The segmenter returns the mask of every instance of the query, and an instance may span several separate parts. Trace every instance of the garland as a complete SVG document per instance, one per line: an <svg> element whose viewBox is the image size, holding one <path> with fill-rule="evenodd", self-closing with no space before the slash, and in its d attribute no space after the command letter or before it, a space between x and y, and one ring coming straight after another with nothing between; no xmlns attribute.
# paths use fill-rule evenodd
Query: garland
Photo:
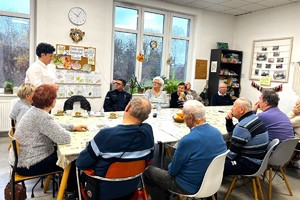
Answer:
<svg viewBox="0 0 300 200"><path fill-rule="evenodd" d="M253 81L252 80L251 86L255 88L260 91L262 91L268 89L274 90L276 92L282 91L282 84L279 85L275 87L271 88L265 88L257 84Z"/></svg>

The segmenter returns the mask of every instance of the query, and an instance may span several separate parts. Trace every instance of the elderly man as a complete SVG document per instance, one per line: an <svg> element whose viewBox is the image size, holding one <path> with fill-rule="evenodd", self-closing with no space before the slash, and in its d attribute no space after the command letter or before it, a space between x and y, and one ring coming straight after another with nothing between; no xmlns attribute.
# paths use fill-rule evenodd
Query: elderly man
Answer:
<svg viewBox="0 0 300 200"><path fill-rule="evenodd" d="M103 107L105 112L116 111L124 111L124 110L128 103L131 99L132 98L131 94L128 93L124 91L124 87L126 86L126 81L122 79L118 79L114 81L114 84L115 90L111 91L109 91L106 95Z"/></svg>
<svg viewBox="0 0 300 200"><path fill-rule="evenodd" d="M85 150L82 151L77 160L76 164L79 169L93 169L96 175L104 177L111 163L118 161L147 160L153 158L154 142L152 127L148 124L142 122L147 119L151 110L151 106L148 100L142 97L138 97L132 99L126 107L124 112L122 124L109 128L102 129L89 143ZM114 199L118 198L123 199L130 199L133 193L136 189L140 179L138 178L121 183L107 182L99 181L98 199Z"/></svg>
<svg viewBox="0 0 300 200"><path fill-rule="evenodd" d="M214 94L212 97L211 105L214 106L219 106L232 105L233 103L233 102L230 96L226 93L227 91L227 85L225 83L221 83L219 86L219 88L218 93Z"/></svg>
<svg viewBox="0 0 300 200"><path fill-rule="evenodd" d="M186 93L190 95L192 97L191 99L197 100L201 100L201 97L197 93L196 91L191 89L191 84L190 82L186 82L185 85L185 89Z"/></svg>
<svg viewBox="0 0 300 200"><path fill-rule="evenodd" d="M259 107L263 112L259 113L258 115L261 120L266 127L268 131L269 135L269 140L271 141L276 138L278 138L281 142L287 139L294 138L294 134L293 127L289 119L286 114L279 110L278 106L279 98L278 94L273 90L263 90L258 102L253 106L253 110L256 112Z"/></svg>
<svg viewBox="0 0 300 200"><path fill-rule="evenodd" d="M238 98L235 102L231 110L226 117L226 127L228 132L232 133L232 137L230 147L230 151L227 155L225 163L224 174L227 175L237 175L244 174L242 175L252 174L256 172L259 168L267 150L267 146L269 141L267 129L266 128L258 116L254 115L252 111L252 103L248 99L242 98ZM240 121L235 125L233 125L232 118L235 117Z"/></svg>
<svg viewBox="0 0 300 200"><path fill-rule="evenodd" d="M184 105L183 110L185 123L190 129L190 133L184 136L179 142L174 154L173 160L168 167L168 171L151 166L149 166L143 175L144 181L148 192L150 193L152 200L167 200L170 196L169 190L184 194L195 194L199 189L206 171L209 165L214 158L220 154L226 151L226 146L220 131L206 122L205 115L205 108L203 104L196 100L189 100Z"/></svg>

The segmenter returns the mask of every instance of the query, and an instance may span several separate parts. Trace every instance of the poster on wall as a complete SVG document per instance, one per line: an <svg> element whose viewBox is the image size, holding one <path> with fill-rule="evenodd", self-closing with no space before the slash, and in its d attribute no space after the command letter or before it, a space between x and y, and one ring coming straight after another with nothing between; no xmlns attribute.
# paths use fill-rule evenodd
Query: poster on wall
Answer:
<svg viewBox="0 0 300 200"><path fill-rule="evenodd" d="M252 55L250 71L250 79L255 80L260 80L262 76L266 76L270 77L272 82L288 82L289 70L293 40L293 36L288 38L271 39L259 40L254 40L253 43Z"/></svg>

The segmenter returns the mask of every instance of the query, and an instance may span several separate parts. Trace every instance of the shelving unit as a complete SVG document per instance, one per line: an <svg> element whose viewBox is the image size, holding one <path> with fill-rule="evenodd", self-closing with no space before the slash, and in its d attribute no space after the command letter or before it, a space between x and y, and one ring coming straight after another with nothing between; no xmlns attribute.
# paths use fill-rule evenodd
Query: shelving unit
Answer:
<svg viewBox="0 0 300 200"><path fill-rule="evenodd" d="M232 50L216 49L212 49L211 52L209 77L208 86L208 92L209 100L211 103L211 98L213 94L217 93L219 84L223 82L227 84L228 88L227 87L227 92L231 97L234 100L238 98L240 93L240 85L241 75L242 63L243 53L242 51Z"/></svg>

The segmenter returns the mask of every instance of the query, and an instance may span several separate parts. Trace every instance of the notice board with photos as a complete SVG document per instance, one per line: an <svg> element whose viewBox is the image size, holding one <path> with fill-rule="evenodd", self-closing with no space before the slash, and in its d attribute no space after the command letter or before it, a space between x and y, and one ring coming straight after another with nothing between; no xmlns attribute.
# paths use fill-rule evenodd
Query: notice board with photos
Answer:
<svg viewBox="0 0 300 200"><path fill-rule="evenodd" d="M56 47L56 54L54 54L53 59L54 64L55 64L57 69L75 70L88 72L93 71L95 71L96 59L96 48L92 47L88 47L71 45L57 44Z"/></svg>

